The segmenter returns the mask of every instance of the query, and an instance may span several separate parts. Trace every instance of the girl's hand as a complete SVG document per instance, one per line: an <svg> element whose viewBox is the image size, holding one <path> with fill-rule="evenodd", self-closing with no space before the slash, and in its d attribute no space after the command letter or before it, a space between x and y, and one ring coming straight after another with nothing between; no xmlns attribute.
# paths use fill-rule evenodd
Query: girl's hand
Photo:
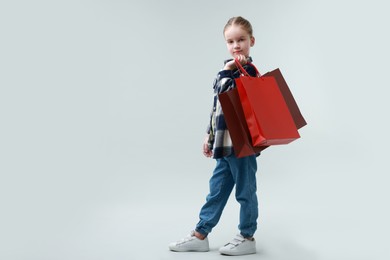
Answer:
<svg viewBox="0 0 390 260"><path fill-rule="evenodd" d="M224 70L232 70L236 69L235 59L231 61L227 62L224 67ZM247 57L243 55L239 54L234 58L237 59L241 64L242 65L243 65L247 64Z"/></svg>
<svg viewBox="0 0 390 260"><path fill-rule="evenodd" d="M203 154L207 157L212 157L213 154L211 150L210 150L208 145L209 135L207 134L204 140L203 145Z"/></svg>
<svg viewBox="0 0 390 260"><path fill-rule="evenodd" d="M236 59L241 63L239 64L243 65L247 64L248 60L249 59L245 56L241 54L239 54L234 58Z"/></svg>

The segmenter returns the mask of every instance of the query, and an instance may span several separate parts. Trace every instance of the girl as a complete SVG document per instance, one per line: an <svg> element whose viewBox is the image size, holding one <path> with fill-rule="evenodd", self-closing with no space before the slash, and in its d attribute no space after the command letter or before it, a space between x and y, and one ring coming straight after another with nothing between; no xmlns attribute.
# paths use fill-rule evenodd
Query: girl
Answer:
<svg viewBox="0 0 390 260"><path fill-rule="evenodd" d="M169 245L170 250L182 252L191 251L209 251L208 235L217 224L232 190L235 184L235 196L240 205L240 222L238 227L241 232L231 241L219 249L220 253L227 255L237 255L252 254L256 252L256 244L253 236L257 228L258 208L256 180L256 172L257 168L256 155L239 158L235 156L230 137L226 125L222 109L218 99L218 95L235 87L234 79L240 76L240 72L237 70L234 59L238 60L251 76L256 76L256 70L251 64L250 49L255 43L250 22L241 17L232 17L226 24L223 31L228 51L233 59L225 61L223 69L217 75L214 85L214 101L206 136L203 145L203 154L207 157L212 157L216 159L216 167L210 180L210 191L207 197L206 202L200 211L200 220L193 231L185 238Z"/></svg>

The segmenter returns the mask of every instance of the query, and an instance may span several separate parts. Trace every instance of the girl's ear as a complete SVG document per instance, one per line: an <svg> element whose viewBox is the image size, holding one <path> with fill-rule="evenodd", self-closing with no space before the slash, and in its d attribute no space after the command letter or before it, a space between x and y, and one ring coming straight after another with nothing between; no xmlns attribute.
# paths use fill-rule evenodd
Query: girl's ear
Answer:
<svg viewBox="0 0 390 260"><path fill-rule="evenodd" d="M250 46L253 47L255 43L255 38L252 36L250 40Z"/></svg>

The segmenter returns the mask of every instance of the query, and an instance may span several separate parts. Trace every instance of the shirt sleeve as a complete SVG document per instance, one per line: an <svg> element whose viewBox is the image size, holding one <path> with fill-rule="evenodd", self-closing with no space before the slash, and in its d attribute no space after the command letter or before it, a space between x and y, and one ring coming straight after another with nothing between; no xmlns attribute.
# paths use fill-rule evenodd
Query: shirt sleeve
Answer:
<svg viewBox="0 0 390 260"><path fill-rule="evenodd" d="M233 79L240 77L240 72L237 70L222 70L218 72L218 73L213 85L214 90L214 94L213 107L210 114L210 118L212 118L214 111L215 113L215 108L217 100L217 96L221 93L228 91L236 87L235 80ZM250 76L255 77L257 76L257 72L253 65L251 63L243 66ZM208 126L207 124L206 133L210 135L211 129L211 121L210 119Z"/></svg>
<svg viewBox="0 0 390 260"><path fill-rule="evenodd" d="M214 84L214 91L218 94L228 91L231 89L236 87L236 85L234 79L240 77L240 72L237 70L221 70L218 74ZM250 76L255 77L257 76L257 71L253 64L250 63L243 66Z"/></svg>
<svg viewBox="0 0 390 260"><path fill-rule="evenodd" d="M209 122L206 128L206 133L209 134L210 134L211 130L211 123L209 119ZM213 115L210 115L210 119L211 117Z"/></svg>
<svg viewBox="0 0 390 260"><path fill-rule="evenodd" d="M233 71L229 70L221 70L218 74L214 84L214 92L217 94L219 94L227 91L235 87L235 85Z"/></svg>
<svg viewBox="0 0 390 260"><path fill-rule="evenodd" d="M248 73L249 75L253 77L257 77L257 71L253 64L250 63L250 64L245 65L244 68Z"/></svg>

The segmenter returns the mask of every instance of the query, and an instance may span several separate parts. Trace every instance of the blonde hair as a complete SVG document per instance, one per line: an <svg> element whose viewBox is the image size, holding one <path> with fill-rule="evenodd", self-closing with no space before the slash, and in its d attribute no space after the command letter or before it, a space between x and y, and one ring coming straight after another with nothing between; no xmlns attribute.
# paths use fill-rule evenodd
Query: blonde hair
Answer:
<svg viewBox="0 0 390 260"><path fill-rule="evenodd" d="M252 26L250 22L244 18L240 16L236 16L238 17L233 17L229 19L224 28L223 33L225 33L226 29L231 26L234 25L238 25L242 27L250 36L251 37L253 37L253 31Z"/></svg>

